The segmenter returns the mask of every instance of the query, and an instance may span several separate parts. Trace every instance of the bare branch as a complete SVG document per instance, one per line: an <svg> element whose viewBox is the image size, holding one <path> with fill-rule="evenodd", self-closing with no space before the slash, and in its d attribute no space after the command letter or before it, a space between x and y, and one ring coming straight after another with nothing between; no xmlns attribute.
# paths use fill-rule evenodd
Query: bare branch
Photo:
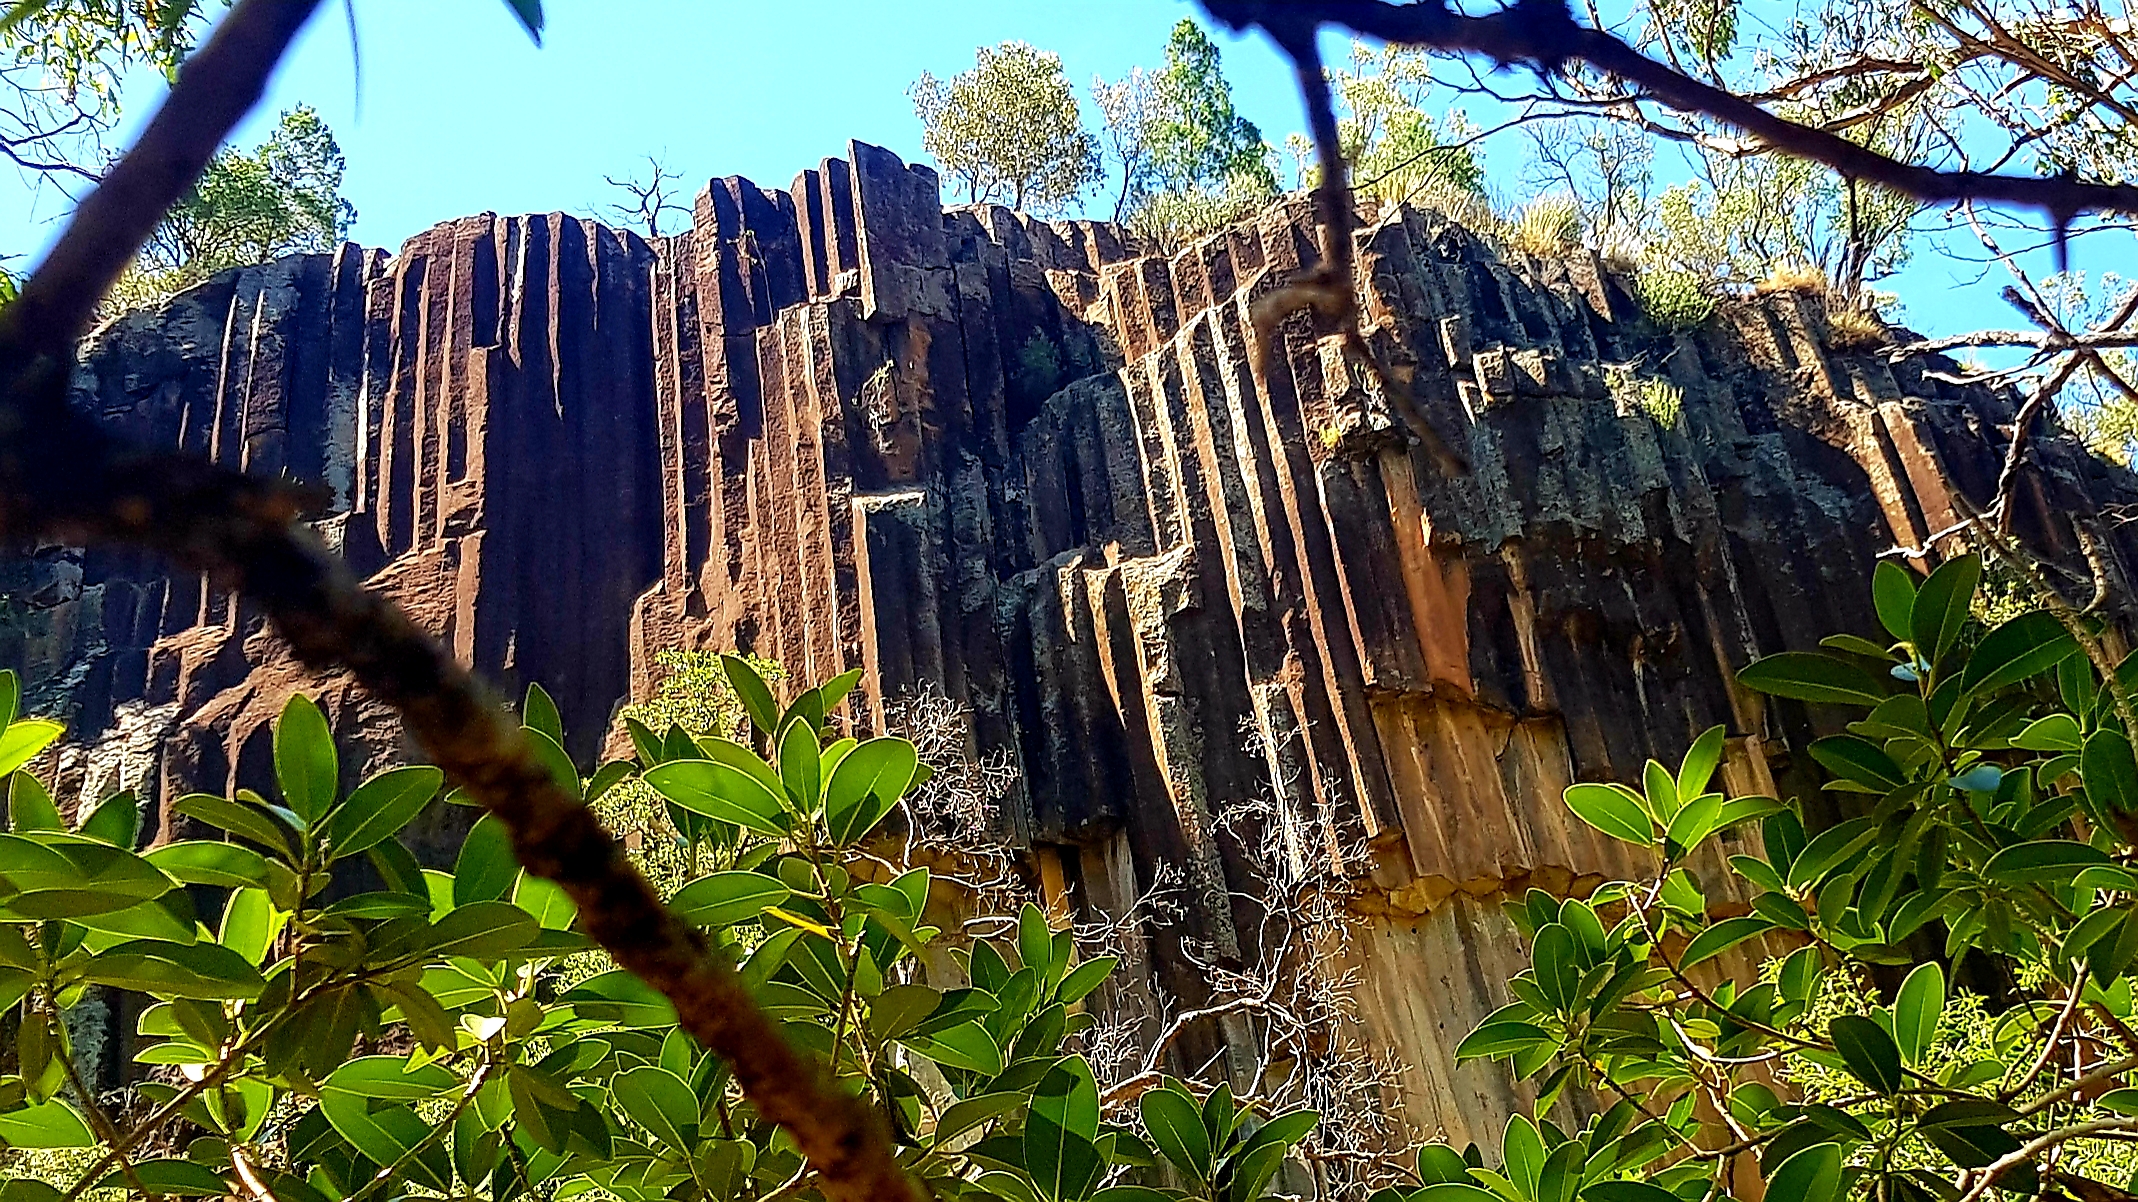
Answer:
<svg viewBox="0 0 2138 1202"><path fill-rule="evenodd" d="M1429 1L1396 5L1378 0L1202 0L1210 16L1238 31L1259 26L1289 50L1323 24L1335 24L1371 38L1451 52L1480 54L1507 65L1530 63L1549 75L1574 59L1626 80L1679 111L1698 113L1739 129L1785 153L1823 163L1848 178L1881 185L1929 204L1969 200L2034 208L2046 212L2059 227L2083 212L2138 213L2138 185L2085 182L2069 178L2012 176L1969 170L1949 171L1905 163L1837 135L1781 117L1744 98L1646 56L1610 33L1577 24L1562 0L1521 0L1500 12L1470 17Z"/></svg>

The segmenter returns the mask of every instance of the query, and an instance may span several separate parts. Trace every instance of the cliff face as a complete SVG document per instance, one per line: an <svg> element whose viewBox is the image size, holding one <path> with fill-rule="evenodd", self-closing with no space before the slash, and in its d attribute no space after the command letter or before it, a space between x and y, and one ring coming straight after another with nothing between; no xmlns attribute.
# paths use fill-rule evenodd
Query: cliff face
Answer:
<svg viewBox="0 0 2138 1202"><path fill-rule="evenodd" d="M1516 1100L1496 1066L1453 1069L1452 1050L1523 963L1496 901L1531 886L1561 893L1634 865L1565 814L1557 795L1573 779L1631 778L1650 754L1674 761L1700 729L1727 723L1731 789L1773 793L1815 717L1734 689L1736 666L1839 630L1874 631L1866 582L1877 554L1948 529L1953 489L1989 496L2014 413L2007 398L1940 382L1937 363L1832 351L1819 298L1784 293L1733 306L1693 336L1658 331L1593 256L1541 260L1494 248L1433 213L1400 209L1358 236L1369 338L1472 472L1444 477L1332 335L1298 314L1259 358L1247 309L1314 253L1310 211L1290 201L1170 259L1140 254L1106 225L1039 222L998 208L942 209L934 173L859 143L778 192L718 179L699 198L692 230L656 244L568 217L467 218L419 235L392 258L352 248L228 274L96 335L76 395L132 438L321 482L333 499L322 527L358 565L492 679L548 686L584 759L663 647L748 648L811 680L863 666L866 726L906 695L939 691L968 708L970 748L1015 764L1007 824L1062 904L1117 915L1173 867L1186 879L1184 922L1134 926L1121 1002L1155 1036L1158 993L1192 1007L1220 968L1262 956L1273 876L1347 879L1359 925L1335 955L1357 971L1359 1031L1398 1060L1401 1112L1416 1131L1483 1136ZM291 689L323 690L348 750L381 760L401 753L391 719L341 683L306 678L235 598L122 554L51 548L7 565L0 653L81 736L64 769L78 791L138 783L162 798L265 776L267 723ZM2020 530L2044 555L2083 568L2074 528L2138 489L2067 441L2048 439L2022 501ZM2103 564L2124 597L2138 544L2102 529Z"/></svg>

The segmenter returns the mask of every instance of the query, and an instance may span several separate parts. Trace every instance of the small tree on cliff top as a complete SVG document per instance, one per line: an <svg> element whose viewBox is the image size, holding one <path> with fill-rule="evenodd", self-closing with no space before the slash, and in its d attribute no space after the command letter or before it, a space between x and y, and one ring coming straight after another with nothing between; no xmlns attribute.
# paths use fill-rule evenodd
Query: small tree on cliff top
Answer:
<svg viewBox="0 0 2138 1202"><path fill-rule="evenodd" d="M1152 171L1159 185L1169 191L1232 187L1270 197L1276 190L1276 181L1267 161L1269 152L1258 127L1236 113L1230 85L1222 73L1219 50L1199 23L1185 18L1175 25L1165 50L1166 66L1154 77L1158 116L1148 134Z"/></svg>
<svg viewBox="0 0 2138 1202"><path fill-rule="evenodd" d="M923 147L964 191L969 203L1005 203L1014 208L1041 213L1059 211L1083 193L1099 176L1099 154L1095 140L1082 128L1080 108L1057 54L1041 51L1025 43L1009 41L976 50L976 67L945 82L924 71L908 92L925 127Z"/></svg>
<svg viewBox="0 0 2138 1202"><path fill-rule="evenodd" d="M357 211L340 193L345 161L331 130L312 108L301 105L283 112L274 134L249 153L228 147L217 154L195 186L158 224L135 265L112 295L114 308L153 304L223 269L268 261L282 255L330 250L347 234Z"/></svg>

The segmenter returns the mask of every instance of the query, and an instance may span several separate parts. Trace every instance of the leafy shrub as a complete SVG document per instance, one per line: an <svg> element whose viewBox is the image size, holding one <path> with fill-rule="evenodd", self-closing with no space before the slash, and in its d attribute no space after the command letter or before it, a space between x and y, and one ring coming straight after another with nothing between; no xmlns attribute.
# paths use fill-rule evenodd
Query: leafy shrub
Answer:
<svg viewBox="0 0 2138 1202"><path fill-rule="evenodd" d="M421 868L396 835L438 799L442 777L433 767L392 768L345 791L325 719L307 698L291 699L273 733L279 797L188 795L173 809L230 836L134 851L141 835L137 799L119 793L69 824L35 776L19 770L62 733L56 722L15 719L16 679L0 672L0 769L11 821L0 837L0 1000L20 1027L17 1071L0 1078L0 1139L13 1148L101 1151L73 1185L140 1195L271 1197L283 1202L385 1197L727 1199L812 1197L812 1179L791 1142L755 1114L722 1065L681 1031L669 1002L626 971L574 972L591 947L563 890L520 869L497 819L478 819L449 871ZM718 865L675 889L668 903L738 960L745 983L790 1040L889 1116L902 1161L938 1196L1033 1202L1135 1202L1182 1197L1251 1202L1316 1118L1259 1112L1222 1088L1202 1099L1175 1081L1147 1095L1144 1111L1170 1124L1147 1134L1124 1109L1106 1112L1076 1038L1090 1024L1081 1004L1108 979L1112 958L1079 958L1072 938L1028 904L1000 940L954 941L930 920L931 874L863 851L879 824L930 772L907 739L837 737L831 716L858 672L780 701L748 662L728 656L718 664L748 725L715 735L629 723L635 754L582 778L566 756L556 709L538 687L526 696L523 730L564 788L592 804L631 779L657 793L675 830ZM66 1012L92 987L134 996L142 1041L136 1060L161 1078L136 1084L142 1118L125 1131L86 1086ZM0 1181L9 1198L57 1198L49 1183ZM1165 1165L1190 1191L1125 1184ZM359 864L384 888L352 892Z"/></svg>
<svg viewBox="0 0 2138 1202"><path fill-rule="evenodd" d="M1683 1202L1734 1197L1756 1175L1767 1198L1830 1202L1846 1197L1917 1201L2049 1193L2082 1198L2124 1197L2138 1125L2138 1090L2124 1084L2138 1057L2132 970L2138 966L2138 770L2129 729L2137 656L2103 672L2103 647L2086 618L2029 610L1976 637L1970 619L1982 566L1972 555L1950 561L1924 581L1888 562L1874 578L1875 609L1891 643L1836 634L1819 651L1768 655L1738 674L1746 688L1859 716L1806 749L1846 805L1840 822L1808 824L1803 807L1764 797L1726 798L1712 783L1726 748L1723 727L1701 734L1675 770L1650 760L1639 786L1584 782L1566 790L1565 804L1590 827L1638 849L1651 871L1563 901L1536 890L1507 906L1533 961L1510 985L1512 999L1461 1042L1457 1058L1503 1060L1538 1088L1538 1115L1571 1090L1616 1100L1578 1132L1522 1116L1510 1123L1492 1168L1482 1150L1429 1146L1418 1157L1419 1188L1390 1191L1384 1202ZM1945 962L1971 959L1970 980L2005 982L1993 998L1955 988L1943 964L1918 961L1941 944ZM1737 882L1703 879L1704 866L1726 861Z"/></svg>
<svg viewBox="0 0 2138 1202"><path fill-rule="evenodd" d="M1660 328L1674 332L1690 331L1705 323L1714 311L1716 300L1700 278L1688 272L1660 269L1641 272L1635 279L1636 296L1646 315Z"/></svg>

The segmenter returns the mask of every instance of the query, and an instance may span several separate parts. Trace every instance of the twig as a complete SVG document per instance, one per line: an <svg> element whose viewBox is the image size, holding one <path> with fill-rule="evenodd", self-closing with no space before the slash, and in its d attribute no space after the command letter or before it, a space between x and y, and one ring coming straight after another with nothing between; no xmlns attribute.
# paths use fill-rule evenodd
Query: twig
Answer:
<svg viewBox="0 0 2138 1202"><path fill-rule="evenodd" d="M2128 1132L2138 1128L2138 1121L2129 1117L2091 1120L2044 1133L1978 1171L1972 1170L1963 1173L1959 1184L1966 1190L1957 1202L1977 1202L2007 1172L2031 1160L2042 1152L2079 1138L2110 1132Z"/></svg>
<svg viewBox="0 0 2138 1202"><path fill-rule="evenodd" d="M1279 338L1278 325L1290 314L1309 307L1336 326L1346 353L1367 367L1408 428L1433 457L1443 476L1467 475L1468 461L1444 442L1415 406L1406 383L1392 374L1367 345L1360 330L1354 267L1353 233L1355 214L1331 91L1315 38L1317 26L1313 21L1279 20L1265 27L1291 57L1305 102L1321 175L1314 193L1319 228L1320 250L1319 263L1287 284L1255 301L1250 311L1258 370L1266 375L1269 352Z"/></svg>

